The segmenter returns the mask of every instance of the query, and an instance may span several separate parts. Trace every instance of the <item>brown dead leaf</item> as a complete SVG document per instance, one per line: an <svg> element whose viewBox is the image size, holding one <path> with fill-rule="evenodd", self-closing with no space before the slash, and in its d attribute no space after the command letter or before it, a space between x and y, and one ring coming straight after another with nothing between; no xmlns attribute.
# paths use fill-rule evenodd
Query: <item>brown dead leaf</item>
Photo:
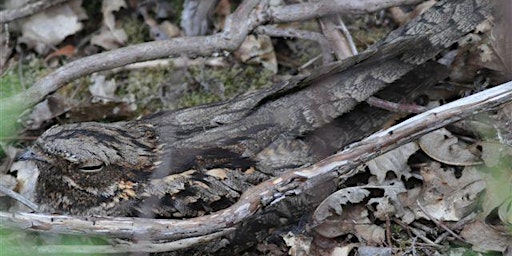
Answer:
<svg viewBox="0 0 512 256"><path fill-rule="evenodd" d="M407 162L410 156L416 152L419 148L416 143L411 142L388 152L366 163L371 173L377 177L378 183L383 183L385 178L388 171L394 172L399 181L404 176L407 180L411 175L411 170Z"/></svg>
<svg viewBox="0 0 512 256"><path fill-rule="evenodd" d="M357 247L353 244L351 244L341 247L335 247L332 251L330 255L331 256L349 256L354 247Z"/></svg>
<svg viewBox="0 0 512 256"><path fill-rule="evenodd" d="M444 128L442 128L429 133L421 137L418 141L419 145L424 152L432 158L439 162L451 165L462 166L477 165L483 163L479 156L475 155L474 151L469 150L469 146L465 143L460 141L450 132Z"/></svg>
<svg viewBox="0 0 512 256"><path fill-rule="evenodd" d="M334 238L343 235L348 234L352 234L357 235L356 226L361 225L367 226L372 225L370 220L368 217L368 211L363 205L359 204L350 205L350 207L346 207L341 215L336 215L332 216L325 220L320 224L314 227L315 232L327 238Z"/></svg>
<svg viewBox="0 0 512 256"><path fill-rule="evenodd" d="M472 244L472 249L478 251L483 252L496 251L500 252L504 252L506 248L512 246L512 235L501 232L484 223L483 221L476 221L472 223L466 224L460 234L468 243Z"/></svg>
<svg viewBox="0 0 512 256"><path fill-rule="evenodd" d="M82 29L83 25L80 20L88 19L85 10L81 6L83 1L79 0L73 0L60 5L53 6L43 11L30 16L20 21L21 25L22 35L18 40L20 42L24 42L29 49L33 49L39 53L43 53L47 51L49 45L56 45L63 41L67 37L74 34Z"/></svg>
<svg viewBox="0 0 512 256"><path fill-rule="evenodd" d="M113 0L109 1L103 1L102 3L103 25L100 30L100 34L94 35L91 39L91 44L100 46L105 49L108 50L114 49L124 45L128 37L125 31L117 26L115 18L114 12L118 11L122 8L126 8L126 4L124 0Z"/></svg>
<svg viewBox="0 0 512 256"><path fill-rule="evenodd" d="M124 102L109 102L107 103L100 103L86 104L72 108L68 112L66 116L70 120L74 122L94 121L101 120L125 120L133 117L136 109L131 104Z"/></svg>
<svg viewBox="0 0 512 256"><path fill-rule="evenodd" d="M421 169L421 175L423 176L424 184L417 200L428 213L432 217L442 221L457 221L466 216L475 209L479 194L485 189L485 182L480 172L475 167L467 167L462 171L462 175L457 179L454 169L450 168L443 169L439 163L434 162L427 166ZM410 207L415 213L418 218L424 218L429 219L417 205L413 203Z"/></svg>
<svg viewBox="0 0 512 256"><path fill-rule="evenodd" d="M13 163L10 169L10 173L16 173L16 187L15 191L17 192L27 199L34 202L35 200L35 191L39 174L39 170L34 161L18 161ZM19 202L15 202L10 209L14 211L30 211L32 210Z"/></svg>
<svg viewBox="0 0 512 256"><path fill-rule="evenodd" d="M360 246L357 251L359 256L372 256L376 255L381 256L389 256L393 255L393 249L389 247L382 247L364 246Z"/></svg>
<svg viewBox="0 0 512 256"><path fill-rule="evenodd" d="M354 203L359 203L365 199L370 193L368 190L357 187L350 187L339 190L332 194L323 201L316 209L313 214L313 218L315 222L320 223L330 217L335 215L340 216L343 214L343 207L349 203L356 204Z"/></svg>
<svg viewBox="0 0 512 256"><path fill-rule="evenodd" d="M53 52L46 56L47 57L43 60L46 62L53 58L63 57L70 58L75 52L75 47L72 45L66 45L62 47Z"/></svg>

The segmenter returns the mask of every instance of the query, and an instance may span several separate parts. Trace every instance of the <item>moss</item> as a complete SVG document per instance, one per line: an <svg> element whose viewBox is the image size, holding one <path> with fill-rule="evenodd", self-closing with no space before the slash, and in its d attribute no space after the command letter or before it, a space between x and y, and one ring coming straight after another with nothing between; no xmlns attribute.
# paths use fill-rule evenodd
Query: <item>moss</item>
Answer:
<svg viewBox="0 0 512 256"><path fill-rule="evenodd" d="M121 72L114 75L119 88L116 94L121 98L132 98L137 106L137 114L146 114L155 112L164 108L164 104L161 100L161 89L163 85L169 82L169 80L173 75L172 64L167 67L162 67L150 68L139 70L133 70L125 72Z"/></svg>
<svg viewBox="0 0 512 256"><path fill-rule="evenodd" d="M197 90L183 96L179 102L179 107L188 107L220 101L223 99L228 99L251 90L253 90L271 85L271 78L273 74L269 71L261 67L246 65L236 65L231 68L220 68L222 69L211 68L202 70L198 67L192 67L189 71L192 77L197 77L206 83L220 83L224 88L224 93L215 92L214 90L205 88L201 85Z"/></svg>
<svg viewBox="0 0 512 256"><path fill-rule="evenodd" d="M127 33L128 39L126 45L138 44L144 42L151 41L148 26L144 22L139 20L135 17L131 15L124 15L118 23L121 24L122 29Z"/></svg>
<svg viewBox="0 0 512 256"><path fill-rule="evenodd" d="M364 15L362 16L357 16L352 19L347 19L347 25L350 32L353 38L355 44L358 51L362 51L368 48L368 46L373 44L386 36L393 28L393 26L387 25L378 25L377 19L380 19L374 15Z"/></svg>

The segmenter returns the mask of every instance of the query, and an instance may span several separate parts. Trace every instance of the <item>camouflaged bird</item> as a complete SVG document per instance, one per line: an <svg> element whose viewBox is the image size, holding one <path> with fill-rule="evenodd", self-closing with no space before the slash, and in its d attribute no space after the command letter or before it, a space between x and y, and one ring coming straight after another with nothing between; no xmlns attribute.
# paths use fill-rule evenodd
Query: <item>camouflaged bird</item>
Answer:
<svg viewBox="0 0 512 256"><path fill-rule="evenodd" d="M484 0L456 0L440 2L363 53L343 61L319 69L309 76L297 76L288 81L224 102L170 112L165 112L140 120L107 124L101 123L84 123L55 126L46 131L20 159L35 160L40 171L35 198L43 211L87 215L186 217L192 217L221 209L233 204L247 188L264 180L284 168L290 168L310 163L341 148L345 144L379 128L388 118L376 110L367 111L357 105L386 87L392 88L399 80L415 69L424 68L433 57L471 31L489 15L489 2ZM351 123L339 126L332 124L348 117ZM319 133L337 135L336 137L317 139ZM315 150L319 144L325 145L322 150Z"/></svg>

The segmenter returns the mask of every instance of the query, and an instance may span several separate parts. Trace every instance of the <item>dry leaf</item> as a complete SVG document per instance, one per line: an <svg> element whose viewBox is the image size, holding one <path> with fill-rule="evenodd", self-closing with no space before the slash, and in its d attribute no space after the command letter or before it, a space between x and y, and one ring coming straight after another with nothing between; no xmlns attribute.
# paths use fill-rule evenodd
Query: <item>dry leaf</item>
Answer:
<svg viewBox="0 0 512 256"><path fill-rule="evenodd" d="M411 142L388 152L366 163L371 173L376 176L379 183L383 183L385 178L388 171L393 171L395 174L399 181L403 175L407 180L411 175L411 170L407 162L410 156L416 152L419 148L416 143Z"/></svg>
<svg viewBox="0 0 512 256"><path fill-rule="evenodd" d="M332 251L330 255L331 256L349 256L353 248L356 247L354 244L350 244L342 247L335 247Z"/></svg>
<svg viewBox="0 0 512 256"><path fill-rule="evenodd" d="M57 59L61 57L65 57L68 58L72 57L75 53L75 47L72 45L65 45L65 46L60 48L46 56L44 60L44 61L48 66L53 59Z"/></svg>
<svg viewBox="0 0 512 256"><path fill-rule="evenodd" d="M35 14L21 21L22 37L20 37L18 41L26 43L29 48L34 48L38 53L42 53L46 51L48 45L57 45L68 36L72 35L81 30L83 26L80 21L87 18L85 10L81 7L82 1L80 0L75 0L49 8L41 12Z"/></svg>
<svg viewBox="0 0 512 256"><path fill-rule="evenodd" d="M341 215L332 216L325 220L320 224L314 227L315 232L327 238L334 238L342 235L351 234L358 235L358 230L357 232L356 226L367 226L373 225L368 217L368 211L363 205L359 204L350 205L350 207L346 207Z"/></svg>
<svg viewBox="0 0 512 256"><path fill-rule="evenodd" d="M512 235L504 233L492 228L491 226L487 225L481 221L476 221L472 223L466 224L460 234L468 243L472 244L472 249L478 251L483 252L494 251L503 252L508 246L512 246Z"/></svg>
<svg viewBox="0 0 512 256"><path fill-rule="evenodd" d="M91 38L91 44L100 46L105 49L108 50L114 49L124 45L128 37L126 33L123 29L116 27L116 24L114 12L118 11L122 8L126 8L126 4L124 0L113 0L109 1L102 1L103 24L99 34L95 35Z"/></svg>
<svg viewBox="0 0 512 256"><path fill-rule="evenodd" d="M479 156L475 155L472 151L468 149L468 145L460 141L450 132L444 128L442 128L429 133L421 137L418 142L422 150L433 159L442 163L459 166L465 166L481 164L482 162Z"/></svg>
<svg viewBox="0 0 512 256"><path fill-rule="evenodd" d="M11 175L5 174L0 174L0 186L12 190L16 187L17 183L16 178ZM0 197L2 197L6 195L0 192Z"/></svg>
<svg viewBox="0 0 512 256"><path fill-rule="evenodd" d="M363 239L361 242L366 242L367 244L380 245L384 244L385 240L385 232L384 228L374 224L370 224L366 225L356 225L354 226L356 231L355 235Z"/></svg>
<svg viewBox="0 0 512 256"><path fill-rule="evenodd" d="M27 199L33 202L35 201L35 191L39 174L39 170L34 161L18 161L13 163L10 169L10 173L16 173L16 180L17 186L16 188L17 192ZM9 210L16 211L32 211L27 207L17 201Z"/></svg>
<svg viewBox="0 0 512 256"><path fill-rule="evenodd" d="M313 214L313 218L315 222L319 223L332 216L335 214L339 216L343 214L343 206L349 203L355 204L360 202L366 198L370 193L368 190L357 187L350 187L339 190L332 194L328 197L318 206Z"/></svg>
<svg viewBox="0 0 512 256"><path fill-rule="evenodd" d="M474 210L478 199L478 194L482 192L485 188L485 182L480 172L475 167L467 167L462 171L462 175L457 179L454 169L450 168L446 169L441 168L440 163L434 162L428 166L421 169L421 174L423 177L424 183L422 188L422 192L417 200L429 214L431 216L442 221L458 221ZM410 205L418 218L424 218L429 219L417 205Z"/></svg>
<svg viewBox="0 0 512 256"><path fill-rule="evenodd" d="M389 247L378 247L366 246L362 246L358 248L358 252L357 250L359 256L372 256L376 255L381 256L389 256L393 255L393 249Z"/></svg>

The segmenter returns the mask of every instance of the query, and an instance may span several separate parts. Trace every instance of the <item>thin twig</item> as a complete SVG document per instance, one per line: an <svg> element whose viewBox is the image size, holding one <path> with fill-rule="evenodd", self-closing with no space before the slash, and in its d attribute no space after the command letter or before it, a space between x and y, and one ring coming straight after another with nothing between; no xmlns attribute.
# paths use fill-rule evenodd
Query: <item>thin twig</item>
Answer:
<svg viewBox="0 0 512 256"><path fill-rule="evenodd" d="M328 42L329 42L328 46L336 56L338 60L342 60L349 57L354 55L350 49L348 39L338 30L339 21L341 21L341 18L339 18L339 15L330 15L332 16L323 17L319 19L319 23L321 26L322 32L325 36Z"/></svg>
<svg viewBox="0 0 512 256"><path fill-rule="evenodd" d="M416 203L423 213L432 221L438 226L442 228L452 235L453 236L462 242L466 243L466 241L461 237L435 218L423 207L419 201L420 200L416 200Z"/></svg>
<svg viewBox="0 0 512 256"><path fill-rule="evenodd" d="M456 230L461 228L469 222L475 219L476 214L473 211L472 213L466 216L453 225L452 229ZM445 232L438 236L434 242L437 244L440 244L447 236L451 234L452 233L446 232Z"/></svg>
<svg viewBox="0 0 512 256"><path fill-rule="evenodd" d="M347 40L351 51L353 55L357 55L358 53L358 52L352 37L349 31L345 25L343 21L340 16L338 16L339 20L339 24L338 27L342 32Z"/></svg>
<svg viewBox="0 0 512 256"><path fill-rule="evenodd" d="M32 202L20 194L12 190L1 185L0 186L0 193L6 194L8 196L18 201L28 207L32 210L36 212L39 212L38 207L39 209L38 205Z"/></svg>
<svg viewBox="0 0 512 256"><path fill-rule="evenodd" d="M40 101L47 95L53 92L69 82L82 76L123 66L131 63L162 58L172 56L194 55L209 56L216 52L223 51L231 52L238 48L245 38L248 33L263 21L257 19L256 14L256 5L261 1L257 0L246 0L239 6L235 12L226 19L224 30L223 32L211 36L197 37L185 37L151 42L128 46L110 51L97 54L76 60L65 65L38 81L31 87L24 91L12 97L0 101L0 108L7 106L19 106L19 108L27 108Z"/></svg>
<svg viewBox="0 0 512 256"><path fill-rule="evenodd" d="M380 108L388 110L392 112L407 113L420 113L424 112L428 110L426 107L414 104L403 104L392 102L386 100L380 99L374 96L370 96L366 101L369 105Z"/></svg>
<svg viewBox="0 0 512 256"><path fill-rule="evenodd" d="M339 13L352 14L363 14L373 12L393 6L418 4L423 0L390 0L386 1L378 0L353 0L335 1L325 0L323 1L318 1L282 6L277 6L269 9L267 15L270 16L273 23L286 23L301 20L306 20Z"/></svg>

